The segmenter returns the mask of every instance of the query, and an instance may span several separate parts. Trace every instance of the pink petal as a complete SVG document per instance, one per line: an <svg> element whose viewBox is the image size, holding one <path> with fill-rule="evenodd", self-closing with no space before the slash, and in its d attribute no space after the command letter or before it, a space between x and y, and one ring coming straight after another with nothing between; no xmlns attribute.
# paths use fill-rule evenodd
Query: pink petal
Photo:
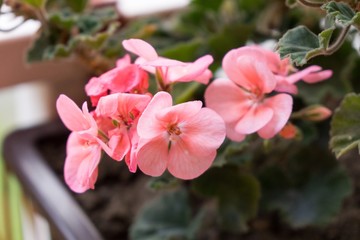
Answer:
<svg viewBox="0 0 360 240"><path fill-rule="evenodd" d="M130 151L131 145L129 137L125 127L123 128L118 128L111 131L109 133L110 140L107 144L109 148L103 148L109 156L115 160L120 161L124 158L126 154Z"/></svg>
<svg viewBox="0 0 360 240"><path fill-rule="evenodd" d="M100 161L101 155L101 149L99 145L95 144L89 144L88 140L82 139L77 133L72 133L69 137L67 145L67 157L65 163L64 170L64 174L65 180L69 187L74 191L80 193L84 192L89 189L93 189L96 181L98 172L97 167Z"/></svg>
<svg viewBox="0 0 360 240"><path fill-rule="evenodd" d="M314 72L317 72L321 70L321 67L319 66L313 65L290 75L286 77L286 78L288 82L293 84L297 82L305 77L310 74Z"/></svg>
<svg viewBox="0 0 360 240"><path fill-rule="evenodd" d="M125 157L125 161L128 166L130 172L136 172L137 168L137 156L139 145L139 139L136 129L132 128L131 130L130 128L130 132L131 138L130 136L131 142L131 148L127 155Z"/></svg>
<svg viewBox="0 0 360 240"><path fill-rule="evenodd" d="M170 147L169 156L168 169L171 174L178 178L188 180L186 179L191 179L195 178L199 176L207 170L211 165L216 155L216 150L209 150L206 155L201 151L193 151L193 148L189 147L188 143L184 142L181 138L177 141L174 141Z"/></svg>
<svg viewBox="0 0 360 240"><path fill-rule="evenodd" d="M230 80L234 81L237 84L243 87L248 90L252 89L253 88L253 84L245 77L239 66L237 50L233 49L226 54L223 59L222 64L223 69Z"/></svg>
<svg viewBox="0 0 360 240"><path fill-rule="evenodd" d="M222 65L225 72L229 78L237 84L246 89L250 91L258 90L262 91L259 93L269 93L274 89L276 84L276 80L274 76L270 70L266 65L267 63L263 56L258 51L253 48L248 48L244 47L244 48L235 49L230 51L225 55Z"/></svg>
<svg viewBox="0 0 360 240"><path fill-rule="evenodd" d="M123 40L122 44L124 48L128 51L133 53L149 61L155 60L159 57L158 56L154 48L148 43L140 39L129 39L127 40Z"/></svg>
<svg viewBox="0 0 360 240"><path fill-rule="evenodd" d="M82 112L76 104L69 98L65 95L61 94L57 100L56 105L57 111L62 121L67 128L72 131L81 131L90 128L90 125L88 121Z"/></svg>
<svg viewBox="0 0 360 240"><path fill-rule="evenodd" d="M90 96L94 96L101 95L105 92L107 91L107 87L101 79L101 78L96 77L92 77L89 81L85 86L85 90L87 95Z"/></svg>
<svg viewBox="0 0 360 240"><path fill-rule="evenodd" d="M191 152L197 152L197 155L206 155L210 151L216 150L221 145L224 140L225 136L225 125L223 119L214 111L208 108L202 108L195 116L190 118L184 122L178 124L182 132L180 136L183 141L189 146Z"/></svg>
<svg viewBox="0 0 360 240"><path fill-rule="evenodd" d="M151 98L149 95L139 94L119 93L115 93L101 98L98 104L96 111L97 115L101 116L112 117L116 118L120 116L127 117L134 108L141 112L144 110Z"/></svg>
<svg viewBox="0 0 360 240"><path fill-rule="evenodd" d="M166 92L157 92L154 96L140 117L137 127L137 131L140 138L147 138L151 139L163 133L165 127L161 125L156 117L156 113L157 113L165 108L172 106L172 98L170 94Z"/></svg>
<svg viewBox="0 0 360 240"><path fill-rule="evenodd" d="M304 77L303 78L304 82L308 83L310 84L319 82L327 79L331 77L333 73L332 70L323 70L325 71L314 72L316 73L311 73Z"/></svg>
<svg viewBox="0 0 360 240"><path fill-rule="evenodd" d="M127 118L134 109L142 113L147 106L151 99L150 95L142 94L118 93L118 113L119 114Z"/></svg>
<svg viewBox="0 0 360 240"><path fill-rule="evenodd" d="M182 66L186 66L189 64L181 61L166 58L160 57L156 59L155 60L143 62L141 65L144 66L163 67L173 67Z"/></svg>
<svg viewBox="0 0 360 240"><path fill-rule="evenodd" d="M233 122L239 120L248 110L250 108L251 102L249 99L250 95L244 91L231 81L226 79L217 79L211 83L206 90L205 94L205 98L206 106L212 109L220 115L224 120L227 123Z"/></svg>
<svg viewBox="0 0 360 240"><path fill-rule="evenodd" d="M272 118L263 128L258 131L258 133L262 138L267 139L271 138L276 134L284 127L288 120L292 111L292 105L293 101L291 96L287 94L279 94L275 96L265 100L264 105L265 105L272 108L274 113Z"/></svg>
<svg viewBox="0 0 360 240"><path fill-rule="evenodd" d="M259 59L243 57L238 59L241 70L246 78L250 81L253 86L250 90L260 90L260 93L269 93L274 90L274 89L276 85L276 80L275 76L270 70L264 62L260 62Z"/></svg>
<svg viewBox="0 0 360 240"><path fill-rule="evenodd" d="M138 165L141 171L148 175L156 177L162 175L167 167L168 157L168 140L165 138L160 136L155 138L154 138L147 142L141 146L138 151L137 158Z"/></svg>
<svg viewBox="0 0 360 240"><path fill-rule="evenodd" d="M148 62L147 60L141 57L140 57L135 60L135 64L139 66L144 70L152 74L155 74L156 72L156 67L147 65L146 63Z"/></svg>
<svg viewBox="0 0 360 240"><path fill-rule="evenodd" d="M227 123L226 126L226 135L229 139L233 141L240 142L244 140L246 136L246 134L241 134L239 133L235 130L236 122L232 122L234 123Z"/></svg>
<svg viewBox="0 0 360 240"><path fill-rule="evenodd" d="M204 84L208 84L210 79L211 79L213 75L212 76L212 72L208 69L206 69L203 73L195 78L194 81Z"/></svg>
<svg viewBox="0 0 360 240"><path fill-rule="evenodd" d="M274 113L272 109L264 104L260 103L254 103L254 104L244 116L237 122L235 127L235 131L241 134L249 134L253 133L257 131L266 125L270 121L273 116Z"/></svg>
<svg viewBox="0 0 360 240"><path fill-rule="evenodd" d="M117 114L118 108L118 98L119 94L111 94L101 98L98 103L96 110L96 115L103 117L110 117Z"/></svg>
<svg viewBox="0 0 360 240"><path fill-rule="evenodd" d="M193 63L189 63L185 66L181 67L171 67L168 72L167 77L168 82L187 82L196 80L197 78L201 76L200 80L204 80L201 83L207 84L210 78L206 79L205 76L202 76L206 70L208 70L209 65L213 62L213 58L209 54L198 59L194 62Z"/></svg>
<svg viewBox="0 0 360 240"><path fill-rule="evenodd" d="M292 94L296 94L298 93L298 89L296 85L288 82L284 76L276 76L277 80L277 84L275 90L275 91L280 92L288 93Z"/></svg>
<svg viewBox="0 0 360 240"><path fill-rule="evenodd" d="M126 67L131 64L131 59L129 54L127 54L122 58L118 59L116 62L116 68L118 68L122 69Z"/></svg>
<svg viewBox="0 0 360 240"><path fill-rule="evenodd" d="M124 67L119 73L108 85L108 86L112 93L131 92L139 91L144 92L146 91L149 85L148 82L148 76L146 72L138 66L134 64Z"/></svg>
<svg viewBox="0 0 360 240"><path fill-rule="evenodd" d="M187 119L190 119L197 116L197 115L201 109L202 105L202 101L192 101L183 103L167 108L163 109L155 114L157 119L167 125L168 124L177 123L181 121L183 121Z"/></svg>

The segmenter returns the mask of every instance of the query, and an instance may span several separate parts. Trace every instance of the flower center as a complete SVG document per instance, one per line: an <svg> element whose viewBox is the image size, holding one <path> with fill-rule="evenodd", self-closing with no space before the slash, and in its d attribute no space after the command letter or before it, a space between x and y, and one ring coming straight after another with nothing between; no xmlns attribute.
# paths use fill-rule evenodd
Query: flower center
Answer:
<svg viewBox="0 0 360 240"><path fill-rule="evenodd" d="M179 135L181 134L181 130L180 129L177 125L178 124L172 124L167 127L167 131L169 135Z"/></svg>

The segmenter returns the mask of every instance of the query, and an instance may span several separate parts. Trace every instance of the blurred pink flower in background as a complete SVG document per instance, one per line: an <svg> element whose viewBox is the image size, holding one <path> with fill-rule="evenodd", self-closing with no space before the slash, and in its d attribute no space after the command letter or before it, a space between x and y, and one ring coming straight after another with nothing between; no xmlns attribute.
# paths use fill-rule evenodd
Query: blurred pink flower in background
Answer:
<svg viewBox="0 0 360 240"><path fill-rule="evenodd" d="M140 65L144 69L149 72L158 76L161 80L164 85L163 87L175 82L183 82L196 81L205 84L207 84L212 76L211 72L208 68L213 61L212 56L206 55L198 59L194 62L183 62L166 58L159 57L155 49L148 43L140 39L129 39L123 41L123 45L125 49L139 56L135 63Z"/></svg>
<svg viewBox="0 0 360 240"><path fill-rule="evenodd" d="M215 110L218 114L222 116L226 124L227 131L227 135L231 140L238 141L242 141L246 135L256 132L263 138L267 139L271 138L281 130L289 119L292 109L292 97L287 94L279 94L269 97L266 95L273 92L277 84L276 78L263 55L253 47L244 47L229 51L225 56L222 64L223 68L229 79L217 79L210 84L205 93L205 100L208 107Z"/></svg>

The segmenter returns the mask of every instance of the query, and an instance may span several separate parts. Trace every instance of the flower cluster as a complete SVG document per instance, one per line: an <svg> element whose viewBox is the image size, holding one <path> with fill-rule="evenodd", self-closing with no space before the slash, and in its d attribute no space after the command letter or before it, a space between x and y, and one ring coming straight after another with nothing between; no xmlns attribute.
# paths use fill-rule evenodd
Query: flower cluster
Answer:
<svg viewBox="0 0 360 240"><path fill-rule="evenodd" d="M244 47L229 51L223 59L223 68L229 79L216 79L208 87L205 94L206 107L199 101L191 101L175 105L169 92L174 83L196 81L207 85L213 75L208 68L214 59L209 55L204 56L191 63L160 57L151 45L140 39L123 40L124 48L139 57L131 64L130 56L126 55L118 61L115 68L97 77L91 78L85 89L95 110L89 111L86 101L80 110L68 96L62 95L57 99L57 111L65 126L72 131L67 142L67 154L64 171L65 181L74 192L83 192L94 187L97 178L99 162L103 151L116 161L125 160L130 172L134 172L138 169L151 176L161 176L166 170L179 179L195 179L210 167L216 156L217 151L226 136L233 141L242 141L247 134L256 132L263 138L270 138L277 134L287 123L292 111L292 98L288 93L295 94L297 90L295 83L300 80L311 83L323 80L331 76L331 71L320 71L321 67L313 66L298 72L292 67L287 59L283 60L275 53L256 47ZM149 91L149 73L156 77L159 91L153 95Z"/></svg>
<svg viewBox="0 0 360 240"><path fill-rule="evenodd" d="M242 141L246 135L257 132L260 137L267 139L274 137L286 124L292 111L292 106L293 102L292 98L288 93L293 94L297 93L296 81L303 80L308 83L315 83L331 77L333 71L329 70L321 71L321 67L317 66L311 66L300 71L293 68L288 58L281 60L278 54L268 50L255 46L248 46L229 51L224 57L222 67L229 79L222 78L214 80L209 86L205 93L206 105L217 112L224 120L226 124L226 131L228 138L234 141Z"/></svg>
<svg viewBox="0 0 360 240"><path fill-rule="evenodd" d="M202 108L202 101L191 101L173 106L171 96L168 92L160 91L153 96L148 92L149 80L148 72L156 74L160 90L168 90L174 82L187 82L193 80L206 84L212 76L207 67L213 62L212 56L205 56L192 63L187 63L165 58L159 57L153 47L144 41L136 39L131 39L123 42L124 48L140 56L133 65L128 54L118 61L115 68L99 76L91 79L84 89L91 100L94 110L89 112L87 104L83 104L81 111L74 102L65 95L61 95L57 101L57 110L65 126L72 131L67 142L67 154L64 171L65 181L74 192L83 192L94 187L97 177L102 150L115 160L120 161L124 159L131 172L135 172L138 166L144 173L153 176L160 176L166 169L176 177L183 179L191 179L197 177L210 167L216 155L216 150L222 143L225 137L225 126L221 117L214 111L208 108Z"/></svg>

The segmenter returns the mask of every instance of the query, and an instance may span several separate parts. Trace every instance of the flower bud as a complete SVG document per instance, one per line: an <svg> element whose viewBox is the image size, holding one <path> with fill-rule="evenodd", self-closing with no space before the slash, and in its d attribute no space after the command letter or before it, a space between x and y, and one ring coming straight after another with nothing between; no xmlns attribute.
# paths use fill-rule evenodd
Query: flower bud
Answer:
<svg viewBox="0 0 360 240"><path fill-rule="evenodd" d="M300 118L305 120L317 122L315 121L321 121L326 119L330 117L332 113L331 110L323 106L319 105L313 105L303 109L298 112L294 113L293 116L295 118Z"/></svg>
<svg viewBox="0 0 360 240"><path fill-rule="evenodd" d="M296 126L289 122L288 122L279 133L280 136L285 139L292 139L296 137L298 133L298 130Z"/></svg>

